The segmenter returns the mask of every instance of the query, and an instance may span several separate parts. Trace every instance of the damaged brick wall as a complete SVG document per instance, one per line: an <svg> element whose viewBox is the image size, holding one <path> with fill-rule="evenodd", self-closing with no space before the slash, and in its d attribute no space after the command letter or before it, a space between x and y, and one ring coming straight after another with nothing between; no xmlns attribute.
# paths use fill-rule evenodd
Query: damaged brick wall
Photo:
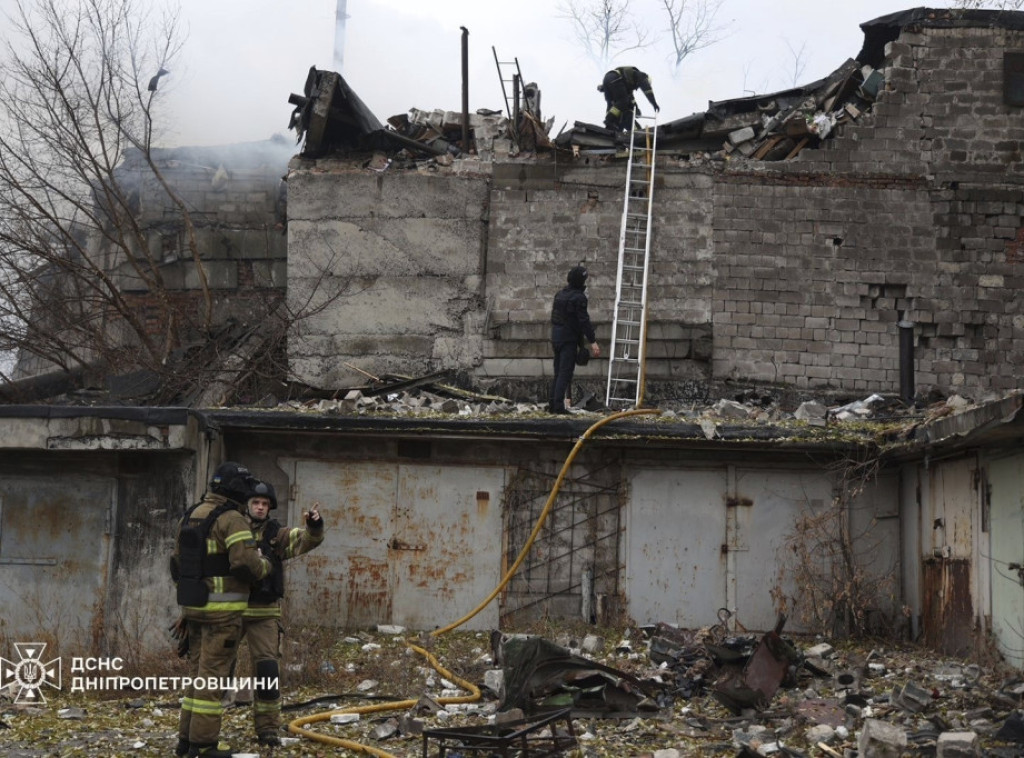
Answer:
<svg viewBox="0 0 1024 758"><path fill-rule="evenodd" d="M790 161L708 161L661 154L656 181L649 297L647 399L695 399L715 380L760 381L855 393L900 391L899 321L914 323L916 388L975 394L1012 388L1024 356L1024 316L1018 303L1024 208L1019 131L1022 108L1003 103L1003 51L1024 47L1024 33L1002 29L912 28L886 47L886 87L872 107L814 149L805 149ZM326 273L338 298L291 349L296 372L330 384L356 377L346 362L374 371L420 374L444 368L460 368L482 387L513 397L545 399L550 378L549 303L571 266L584 260L591 271L589 297L602 349L609 343L625 166L622 161L560 155L529 162L490 164L463 160L445 175L374 173L322 162L299 164L290 181L290 287ZM606 361L598 360L576 372L580 385L603 398Z"/></svg>
<svg viewBox="0 0 1024 758"><path fill-rule="evenodd" d="M120 171L125 178L137 173L140 222L147 229L150 247L161 258L161 276L183 320L194 320L203 309L202 278L213 292L214 322L221 323L230 316L256 324L266 313L266 302L281 299L285 288L287 248L283 225L285 214L282 176L291 154L291 144L273 141L212 147L176 148L156 151L154 158L169 184L188 207L195 229L196 244L201 253L202 274L189 248L184 218L154 177L135 158L126 160ZM148 310L155 310L154 295L140 282L130 264L122 263L115 268L120 288L142 313L148 328L158 336L167 326L158 320L145 318Z"/></svg>

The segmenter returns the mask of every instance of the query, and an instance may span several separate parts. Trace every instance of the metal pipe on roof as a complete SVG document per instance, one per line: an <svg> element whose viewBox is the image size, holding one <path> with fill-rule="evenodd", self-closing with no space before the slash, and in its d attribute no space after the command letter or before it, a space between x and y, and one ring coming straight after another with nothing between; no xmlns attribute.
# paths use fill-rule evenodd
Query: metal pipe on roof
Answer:
<svg viewBox="0 0 1024 758"><path fill-rule="evenodd" d="M469 33L467 28L462 26L462 69L462 150L466 153L470 153L469 136L469 83L468 38Z"/></svg>
<svg viewBox="0 0 1024 758"><path fill-rule="evenodd" d="M904 403L911 406L914 402L915 393L914 362L914 322L904 319L898 321L899 333L900 386L900 396Z"/></svg>

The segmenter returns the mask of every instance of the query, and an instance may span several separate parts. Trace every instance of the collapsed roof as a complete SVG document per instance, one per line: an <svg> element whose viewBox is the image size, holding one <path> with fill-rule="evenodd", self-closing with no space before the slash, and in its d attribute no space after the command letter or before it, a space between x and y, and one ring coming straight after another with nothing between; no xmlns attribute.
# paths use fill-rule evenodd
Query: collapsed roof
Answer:
<svg viewBox="0 0 1024 758"><path fill-rule="evenodd" d="M786 160L827 138L838 125L855 120L871 108L884 83L885 46L899 37L902 30L926 27L983 26L1024 29L1024 14L990 10L958 10L921 7L882 16L861 24L866 40L857 58L847 60L829 76L801 86L767 94L710 102L707 110L657 126L659 149L678 156L701 154L720 159ZM511 155L554 149L570 150L575 154L617 154L623 150L629 135L581 121L552 139L547 136L552 123L545 124L527 108L508 119L496 111L478 111L472 114L411 111L409 116L390 117L388 126L381 125L339 74L312 68L302 96L292 95L289 101L297 106L289 128L295 128L306 157L371 149L433 157L467 154L500 154L496 140L507 139L512 143ZM473 129L470 144L464 146L461 132L468 121ZM539 101L539 90L531 83L532 96Z"/></svg>

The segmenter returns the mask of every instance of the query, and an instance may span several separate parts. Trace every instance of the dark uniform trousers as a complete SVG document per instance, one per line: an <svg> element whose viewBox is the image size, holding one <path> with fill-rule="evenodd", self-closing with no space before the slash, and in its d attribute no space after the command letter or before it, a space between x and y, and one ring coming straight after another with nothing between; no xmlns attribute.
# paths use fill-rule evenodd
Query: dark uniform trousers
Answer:
<svg viewBox="0 0 1024 758"><path fill-rule="evenodd" d="M277 665L281 658L281 639L284 632L280 617L253 617L245 616L243 620L243 634L248 645L255 675L259 681L279 676ZM280 687L267 688L265 683L257 683L253 700L253 713L256 735L274 734L279 730L282 723Z"/></svg>
<svg viewBox="0 0 1024 758"><path fill-rule="evenodd" d="M188 620L189 658L194 678L202 681L200 688L193 683L186 689L180 713L179 736L188 739L193 745L216 744L219 737L223 711L222 699L225 691L219 685L231 677L242 632L242 622L241 613L233 613L225 618L216 620ZM214 688L205 687L208 679L213 679Z"/></svg>

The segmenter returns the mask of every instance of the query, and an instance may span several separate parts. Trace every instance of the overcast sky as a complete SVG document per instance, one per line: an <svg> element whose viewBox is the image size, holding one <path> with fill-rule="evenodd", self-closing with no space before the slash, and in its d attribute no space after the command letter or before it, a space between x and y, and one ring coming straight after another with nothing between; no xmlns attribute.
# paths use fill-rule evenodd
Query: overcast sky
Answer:
<svg viewBox="0 0 1024 758"><path fill-rule="evenodd" d="M570 23L559 15L560 0L519 0L511 4L486 0L348 0L342 76L381 121L413 109L461 109L461 26L469 30L469 108L504 109L493 47L502 61L517 59L525 79L540 85L543 117L554 118L552 136L575 120L601 124L604 111L603 96L595 90L606 68L590 61L574 38ZM166 144L208 145L258 140L288 133L289 93L301 93L310 66L333 70L336 0L180 0L187 35L184 53L161 87L170 121ZM677 119L705 109L709 100L723 100L792 86L795 51L802 51L800 84L822 78L859 52L863 38L859 24L885 14L916 6L887 0L724 0L718 19L729 29L720 42L687 58L675 74L666 63L667 47L653 47L621 55L614 64L632 64L650 73L661 108L660 122ZM633 0L633 5L654 34L664 25L657 13L658 0ZM947 7L949 2L935 2L932 7ZM0 6L8 7L13 0L0 0Z"/></svg>

